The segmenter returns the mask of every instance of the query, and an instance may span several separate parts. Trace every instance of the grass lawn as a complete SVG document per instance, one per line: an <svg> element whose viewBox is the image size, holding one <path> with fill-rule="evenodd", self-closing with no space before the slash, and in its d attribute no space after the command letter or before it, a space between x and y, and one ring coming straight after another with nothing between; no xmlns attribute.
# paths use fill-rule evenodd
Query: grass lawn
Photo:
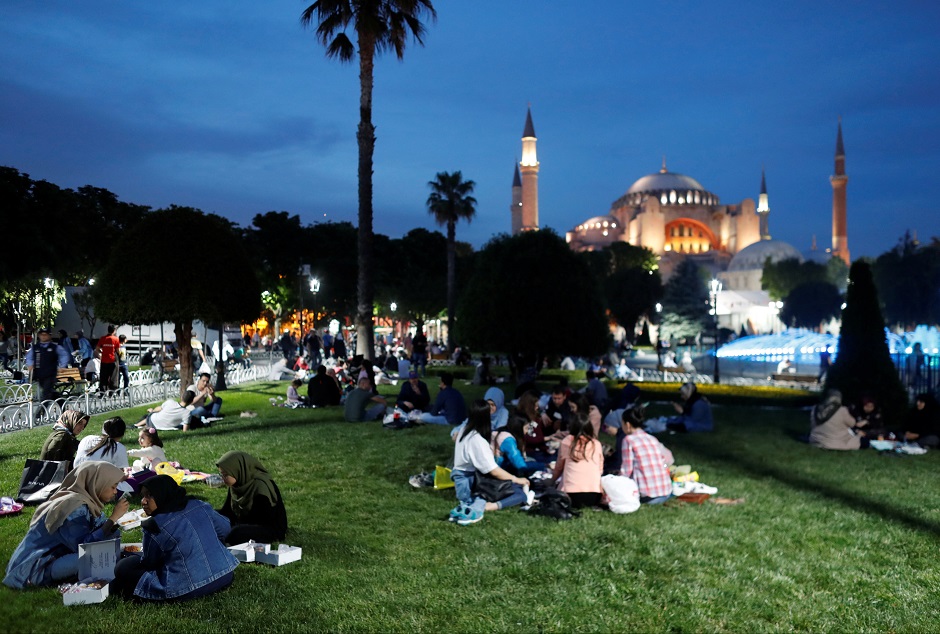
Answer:
<svg viewBox="0 0 940 634"><path fill-rule="evenodd" d="M175 632L253 631L430 632L863 631L935 631L940 629L940 564L936 555L940 531L940 490L936 485L940 451L916 457L881 456L872 451L836 453L812 448L794 439L807 428L808 412L797 408L715 405L716 433L662 438L681 463L688 463L723 496L746 499L738 506L668 504L627 515L590 511L570 522L556 522L512 510L491 513L479 524L461 528L444 520L455 503L453 492L410 488L407 476L447 462L453 453L447 429L433 426L400 431L385 431L379 423L346 424L340 410L294 410L270 407L268 397L285 394L286 384L261 382L225 392L225 420L206 430L165 434L167 455L193 470L214 471L214 460L232 448L256 454L274 475L285 497L290 525L287 543L303 546L303 560L277 569L257 564L240 565L230 590L183 605L138 605L111 598L101 605L66 608L56 590L14 591L0 585L4 631ZM37 456L49 427L0 435L0 493L15 494L25 458ZM5 563L26 530L33 507L16 516L0 518L0 559ZM226 491L191 483L189 493L220 507ZM128 422L138 419L144 407L122 413ZM470 397L482 396L483 389L458 385ZM257 419L239 419L241 410L257 410ZM140 529L124 534L124 541L140 541ZM94 417L89 430L97 432L104 417ZM653 405L652 415L668 413L666 405Z"/></svg>

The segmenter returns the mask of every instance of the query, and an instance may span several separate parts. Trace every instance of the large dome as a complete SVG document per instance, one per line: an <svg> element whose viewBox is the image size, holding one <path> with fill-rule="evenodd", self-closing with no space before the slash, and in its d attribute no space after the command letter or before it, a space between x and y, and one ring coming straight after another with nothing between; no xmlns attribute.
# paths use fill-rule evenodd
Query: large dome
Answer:
<svg viewBox="0 0 940 634"><path fill-rule="evenodd" d="M796 248L786 242L778 240L761 240L750 245L738 252L732 259L728 267L728 271L740 271L762 269L766 261L769 257L772 263L776 263L785 259L796 258L802 263L804 259Z"/></svg>
<svg viewBox="0 0 940 634"><path fill-rule="evenodd" d="M650 193L677 190L675 191L686 190L705 192L706 191L700 183L695 179L681 174L664 171L645 176L639 179L627 190L627 194L640 193Z"/></svg>

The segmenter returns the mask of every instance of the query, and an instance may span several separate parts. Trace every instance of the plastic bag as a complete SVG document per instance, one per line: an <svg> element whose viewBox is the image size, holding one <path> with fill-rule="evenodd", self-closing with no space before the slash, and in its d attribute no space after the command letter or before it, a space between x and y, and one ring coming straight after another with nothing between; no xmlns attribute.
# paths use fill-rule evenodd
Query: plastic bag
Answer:
<svg viewBox="0 0 940 634"><path fill-rule="evenodd" d="M609 500L609 508L613 513L620 514L625 514L637 511L640 507L640 498L637 486L633 479L627 477L610 474L602 477L601 481L602 487Z"/></svg>

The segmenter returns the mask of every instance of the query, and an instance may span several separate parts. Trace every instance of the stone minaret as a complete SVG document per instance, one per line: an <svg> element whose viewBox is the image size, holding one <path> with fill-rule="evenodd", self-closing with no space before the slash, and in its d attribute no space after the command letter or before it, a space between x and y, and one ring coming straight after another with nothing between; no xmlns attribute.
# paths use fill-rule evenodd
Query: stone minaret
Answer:
<svg viewBox="0 0 940 634"><path fill-rule="evenodd" d="M514 175L512 185L512 200L510 208L511 214L511 234L515 235L521 232L522 228L522 184L518 166L514 166Z"/></svg>
<svg viewBox="0 0 940 634"><path fill-rule="evenodd" d="M845 157L840 116L839 120L837 140L835 155L835 173L830 178L833 194L832 221L832 256L841 258L847 265L851 264L850 256L847 241L847 220L846 189L848 178L845 172Z"/></svg>
<svg viewBox="0 0 940 634"><path fill-rule="evenodd" d="M539 226L538 215L538 177L539 165L536 152L536 138L530 108L527 113L524 131L522 137L522 158L519 165L521 173L522 186L521 191L521 231L538 230Z"/></svg>
<svg viewBox="0 0 940 634"><path fill-rule="evenodd" d="M756 211L760 219L760 240L770 240L771 236L769 232L769 212L770 214L769 201L766 186L765 172L762 166L762 175L760 192L758 206Z"/></svg>

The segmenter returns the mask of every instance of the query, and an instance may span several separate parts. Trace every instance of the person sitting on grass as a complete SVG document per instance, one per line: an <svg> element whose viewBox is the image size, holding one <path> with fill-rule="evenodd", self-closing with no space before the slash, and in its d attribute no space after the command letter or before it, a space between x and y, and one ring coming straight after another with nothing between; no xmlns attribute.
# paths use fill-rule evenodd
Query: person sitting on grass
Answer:
<svg viewBox="0 0 940 634"><path fill-rule="evenodd" d="M420 419L423 423L456 426L465 420L467 416L467 408L463 395L453 386L454 380L454 374L447 372L442 372L440 376L439 391L434 403L429 411L423 413Z"/></svg>
<svg viewBox="0 0 940 634"><path fill-rule="evenodd" d="M169 399L159 406L147 410L148 414L134 426L138 428L151 427L161 430L177 430L188 431L190 427L190 419L192 404L195 394L187 389L180 400Z"/></svg>
<svg viewBox="0 0 940 634"><path fill-rule="evenodd" d="M526 494L522 487L528 487L529 481L525 478L515 477L497 465L489 440L491 435L490 407L486 401L479 399L471 404L468 420L455 445L454 466L451 476L454 482L458 505L451 511L449 520L461 525L468 525L481 521L485 511L493 511L524 503L527 499ZM514 489L511 495L497 502L488 502L481 497L474 497L473 490L475 481L482 474L500 480L508 480L513 483Z"/></svg>
<svg viewBox="0 0 940 634"><path fill-rule="evenodd" d="M865 447L868 443L865 430L855 431L856 420L842 403L842 394L837 390L831 389L826 392L823 401L814 407L811 414L811 423L812 427L809 437L809 444L825 449L836 450L859 450L862 446L862 439L865 438Z"/></svg>
<svg viewBox="0 0 940 634"><path fill-rule="evenodd" d="M569 418L569 434L562 442L557 453L557 458L552 477L553 482L561 479L558 489L568 494L573 508L593 507L599 505L602 497L601 477L603 473L604 460L602 443L594 437L593 427L585 413L577 412Z"/></svg>
<svg viewBox="0 0 940 634"><path fill-rule="evenodd" d="M88 461L69 472L60 487L49 500L38 507L30 522L28 531L11 556L3 583L12 588L23 589L29 587L52 586L65 581L78 579L78 545L107 539L115 532L117 522L128 510L128 499L118 500L107 520L103 516L104 507L115 499L118 483L124 479L124 471L109 463L96 461Z"/></svg>
<svg viewBox="0 0 940 634"><path fill-rule="evenodd" d="M206 502L187 497L185 488L179 486L169 475L157 475L143 482L141 506L150 518L142 523L142 553L129 555L118 562L114 569L114 578L109 587L109 593L123 598L150 601L183 601L203 597L228 587L232 583L238 562L223 544L223 540L230 534L230 523Z"/></svg>
<svg viewBox="0 0 940 634"><path fill-rule="evenodd" d="M287 406L295 408L300 407L308 407L308 402L307 397L300 395L298 390L303 384L302 380L298 378L291 381L291 383L287 389Z"/></svg>
<svg viewBox="0 0 940 634"><path fill-rule="evenodd" d="M195 384L190 385L186 390L194 392L194 397L192 403L193 409L191 413L192 423L195 427L195 422L214 422L222 419L221 410L223 400L214 393L214 388L210 385L211 375L208 373L202 373Z"/></svg>
<svg viewBox="0 0 940 634"><path fill-rule="evenodd" d="M316 407L322 407L335 406L340 404L342 397L342 391L339 383L334 374L330 374L325 366L321 364L318 366L316 374L309 379L308 386L308 401L311 406Z"/></svg>
<svg viewBox="0 0 940 634"><path fill-rule="evenodd" d="M509 412L505 406L505 395L501 389L497 387L491 387L484 393L484 399L490 404L491 418L491 425L493 430L500 430L507 425L509 418Z"/></svg>
<svg viewBox="0 0 940 634"><path fill-rule="evenodd" d="M86 427L90 419L88 415L80 411L74 410L65 410L60 416L43 445L40 455L40 460L55 461L65 461L69 463L68 468L71 469L74 458L80 443L78 437Z"/></svg>
<svg viewBox="0 0 940 634"><path fill-rule="evenodd" d="M80 443L76 455L74 464L76 467L87 461L104 461L122 469L127 469L129 465L126 447L120 442L126 431L126 424L121 417L113 417L104 421L101 435L87 435Z"/></svg>
<svg viewBox="0 0 940 634"><path fill-rule="evenodd" d="M249 454L238 451L228 451L216 463L225 485L229 489L224 506L218 511L232 522L232 532L224 539L228 545L237 545L251 540L264 543L270 543L284 539L287 531L287 519L285 506L280 491L268 472L256 458Z"/></svg>
<svg viewBox="0 0 940 634"><path fill-rule="evenodd" d="M599 438L600 428L601 428L602 416L600 411L595 405L591 404L587 396L582 393L573 393L568 401L572 415L579 413L585 414L594 430L594 438Z"/></svg>
<svg viewBox="0 0 940 634"><path fill-rule="evenodd" d="M904 440L908 442L915 442L921 446L934 448L940 445L940 405L932 394L924 393L916 396L914 405L908 413L904 423Z"/></svg>
<svg viewBox="0 0 940 634"><path fill-rule="evenodd" d="M426 383L419 380L417 371L411 370L408 375L408 380L403 383L396 401L396 406L406 412L416 411L423 412L427 410L430 403L430 394Z"/></svg>
<svg viewBox="0 0 940 634"><path fill-rule="evenodd" d="M344 406L344 417L347 422L365 422L378 420L382 418L386 412L386 401L385 397L375 393L372 388L372 384L368 377L364 376L358 380L358 387L347 395Z"/></svg>
<svg viewBox="0 0 940 634"><path fill-rule="evenodd" d="M520 476L527 476L537 471L546 470L545 463L527 459L525 453L525 430L526 420L514 415L503 428L492 430L493 437L492 445L497 465L513 475ZM464 426L460 426L458 433L462 432Z"/></svg>
<svg viewBox="0 0 940 634"><path fill-rule="evenodd" d="M654 505L663 503L672 496L672 480L664 457L667 451L657 439L643 430L631 408L622 414L622 427L624 435L622 447L620 475L632 478L637 486L642 504Z"/></svg>
<svg viewBox="0 0 940 634"><path fill-rule="evenodd" d="M695 384L691 382L687 382L680 387L680 396L684 403L672 403L679 415L670 418L666 424L666 428L671 431L684 432L709 432L713 430L713 420L711 406L708 400L700 394Z"/></svg>
<svg viewBox="0 0 940 634"><path fill-rule="evenodd" d="M167 461L167 458L163 448L163 443L156 428L151 427L149 428L140 428L138 435L138 443L141 449L131 449L127 451L127 455L137 458L134 462L133 466L137 471L148 470L153 471L159 463Z"/></svg>

